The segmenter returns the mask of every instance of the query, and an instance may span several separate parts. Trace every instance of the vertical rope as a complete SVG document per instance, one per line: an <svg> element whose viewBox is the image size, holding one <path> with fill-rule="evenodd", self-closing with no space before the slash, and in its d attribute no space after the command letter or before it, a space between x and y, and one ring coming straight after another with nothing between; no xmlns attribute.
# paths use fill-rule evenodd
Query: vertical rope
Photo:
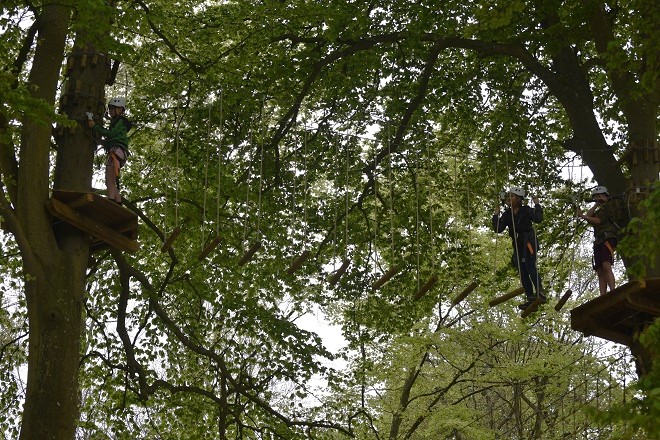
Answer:
<svg viewBox="0 0 660 440"><path fill-rule="evenodd" d="M247 238L248 220L248 214L249 216L248 208L250 204L250 180L248 175L247 181L246 200L244 212L244 220L243 241L244 244ZM249 136L248 148L252 146L253 142L253 131L251 128Z"/></svg>
<svg viewBox="0 0 660 440"><path fill-rule="evenodd" d="M334 204L333 234L333 270L337 269L334 261L337 255L337 248L338 236L337 232L339 207L339 183L341 175L338 167L335 175L336 183L335 187L336 195L336 200ZM340 153L339 144L331 134L331 138L333 141L335 149L335 157L340 158Z"/></svg>
<svg viewBox="0 0 660 440"><path fill-rule="evenodd" d="M520 255L518 247L517 235L516 230L516 222L514 214L513 206L510 206L510 211L511 217L512 227L514 238L513 243L514 251L519 278L521 281L521 269ZM507 177L510 180L511 173L510 173L508 161L508 152L505 157L506 157ZM509 197L510 192L508 192L506 197Z"/></svg>
<svg viewBox="0 0 660 440"><path fill-rule="evenodd" d="M203 202L202 219L201 228L202 238L202 242L206 241L205 240L205 236L206 214L207 204L208 182L209 156L209 144L211 140L210 130L210 126L211 112L212 105L209 105L208 109L207 128L207 134L205 146L204 180Z"/></svg>
<svg viewBox="0 0 660 440"><path fill-rule="evenodd" d="M263 177L263 168L264 150L265 128L265 95L262 99L261 122L260 156L259 178L258 195L257 225L257 236L260 236L260 225L261 217L262 199Z"/></svg>
<svg viewBox="0 0 660 440"><path fill-rule="evenodd" d="M308 190L308 173L307 150L307 144L308 140L307 127L303 124L304 135L303 140L303 202L303 237L307 238L308 230L307 204ZM305 240L305 249L307 246L307 240Z"/></svg>
<svg viewBox="0 0 660 440"><path fill-rule="evenodd" d="M349 144L347 141L346 146L345 174L345 213L344 230L345 235L344 256L346 260L348 257L348 223L349 201Z"/></svg>
<svg viewBox="0 0 660 440"><path fill-rule="evenodd" d="M176 172L175 187L175 203L174 207L175 215L175 227L179 226L178 215L178 205L179 183L180 179L179 158L179 145L180 125L184 116L179 117L178 113L179 111L178 99L177 101L177 108L175 140L175 168Z"/></svg>
<svg viewBox="0 0 660 440"><path fill-rule="evenodd" d="M434 227L434 199L435 195L433 183L427 176L429 183L429 194L428 192L429 200L429 225L431 248L431 263L434 273L436 269L437 260L435 250ZM431 160L428 136L428 131L425 135L425 147L427 155L427 164L432 163Z"/></svg>
<svg viewBox="0 0 660 440"><path fill-rule="evenodd" d="M389 203L390 234L391 246L391 253L392 265L396 264L395 263L395 248L394 239L395 231L394 227L393 204L393 162L391 148L391 142L389 132L389 125L388 127L388 146L389 168Z"/></svg>
<svg viewBox="0 0 660 440"><path fill-rule="evenodd" d="M416 246L417 254L416 258L417 282L417 290L419 290L421 285L420 278L420 248L419 237L420 233L419 222L419 159L419 152L416 148L415 153L415 169L414 184L415 188L416 210L416 224L415 228L416 240Z"/></svg>
<svg viewBox="0 0 660 440"><path fill-rule="evenodd" d="M218 150L218 174L216 194L216 227L215 232L216 237L219 236L220 214L220 202L221 180L221 168L222 148L224 140L224 125L223 102L223 91L224 90L220 89L220 110L219 108L220 116L219 114L220 120L219 124L220 128Z"/></svg>
<svg viewBox="0 0 660 440"><path fill-rule="evenodd" d="M468 220L467 224L468 242L468 249L469 261L470 267L474 267L474 259L472 249L472 217L470 214L471 201L470 184L471 180L468 175L464 180L466 183L466 204L465 204L467 212L466 214ZM469 163L470 159L469 154L469 144L466 147L466 173L469 173L470 168Z"/></svg>
<svg viewBox="0 0 660 440"><path fill-rule="evenodd" d="M454 236L454 254L452 258L452 263L454 275L454 285L457 286L459 279L459 271L457 255L459 246L459 235L458 214L459 208L456 206L458 198L458 182L457 159L457 153L454 149L453 154L453 172L454 176L453 187L452 209L453 213L453 227L455 232Z"/></svg>
<svg viewBox="0 0 660 440"><path fill-rule="evenodd" d="M374 272L376 273L378 269L379 265L379 254L378 241L379 231L378 212L377 207L374 211L374 252ZM375 201L378 201L378 188L377 165L377 144L374 140L373 148L373 152L374 156L373 159L374 181L374 191Z"/></svg>

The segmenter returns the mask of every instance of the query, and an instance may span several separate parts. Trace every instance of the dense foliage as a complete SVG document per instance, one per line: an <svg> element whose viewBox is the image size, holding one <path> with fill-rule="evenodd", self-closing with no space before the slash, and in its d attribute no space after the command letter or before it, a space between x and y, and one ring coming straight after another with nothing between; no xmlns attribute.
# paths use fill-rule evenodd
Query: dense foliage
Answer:
<svg viewBox="0 0 660 440"><path fill-rule="evenodd" d="M568 309L595 296L588 231L571 217L589 187L600 182L627 200L630 182L647 194L653 181L629 179L630 169L618 162L629 142L640 137L633 115L636 104L657 105L658 11L642 0L608 4L595 1L366 2L322 1L205 2L144 0L112 2L90 0L61 3L71 14L63 66L83 41L118 64L106 96L127 96L129 117L136 123L130 138L131 157L120 178L126 206L139 215L139 252L129 254L107 249L94 253L84 271L85 293L79 369L80 407L77 438L424 438L477 439L646 438L656 434L654 400L631 400L634 365L626 351L571 332ZM29 310L23 291L32 274L21 265L27 250L12 218L22 189L12 179L26 141L27 121L86 130L73 115L55 115L61 107L35 95L27 76L52 2L3 2L0 82L1 214L13 233L1 232L0 404L7 417L0 421L0 430L8 439L18 437L23 405ZM511 243L488 230L499 191L516 184L541 197L547 216L538 230L542 247L539 265L551 304L522 320L513 300L492 308L487 302L518 286L517 276L509 266ZM653 276L657 258L657 221L657 189L629 227L635 233L626 246L635 267ZM51 178L56 162L77 159L63 156L61 141L55 137L47 157ZM637 386L649 396L658 394L656 370ZM551 307L571 287L574 298L559 312ZM65 95L67 71L64 67L56 96ZM473 281L478 287L460 302L455 299ZM636 417L633 430L626 419L631 410ZM391 279L374 287L390 269ZM102 175L100 154L94 175ZM646 337L657 342L657 328Z"/></svg>

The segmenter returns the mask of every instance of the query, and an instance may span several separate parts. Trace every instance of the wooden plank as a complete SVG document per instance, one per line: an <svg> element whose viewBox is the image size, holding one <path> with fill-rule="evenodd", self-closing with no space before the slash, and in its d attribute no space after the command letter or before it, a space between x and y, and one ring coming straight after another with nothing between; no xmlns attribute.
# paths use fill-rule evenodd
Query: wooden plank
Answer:
<svg viewBox="0 0 660 440"><path fill-rule="evenodd" d="M571 311L572 317L574 316L579 320L584 313L591 315L597 314L608 308L618 305L621 301L632 293L639 291L645 287L645 283L638 281L632 281L618 287L613 291L595 298L582 305L577 307Z"/></svg>
<svg viewBox="0 0 660 440"><path fill-rule="evenodd" d="M632 336L618 331L615 331L609 328L595 324L596 323L591 323L580 331L587 336L595 336L613 342L618 343L629 346L632 341Z"/></svg>
<svg viewBox="0 0 660 440"><path fill-rule="evenodd" d="M349 259L345 259L339 269L332 275L330 277L328 280L329 286L333 286L338 282L341 277L347 270L350 264L350 260Z"/></svg>
<svg viewBox="0 0 660 440"><path fill-rule="evenodd" d="M311 252L308 250L304 250L293 262L289 267L288 267L286 272L290 275L293 275L298 269L302 267L306 260L311 256Z"/></svg>
<svg viewBox="0 0 660 440"><path fill-rule="evenodd" d="M66 204L84 216L107 226L124 235L131 240L137 240L138 216L134 212L96 193L64 190L59 189L52 192L52 197ZM93 249L101 248L102 247L97 241L93 245Z"/></svg>
<svg viewBox="0 0 660 440"><path fill-rule="evenodd" d="M82 192L62 190L53 190L52 197L74 208L86 216L94 219L113 228L118 225L133 221L137 222L137 215L130 210L98 194L90 192ZM81 203L81 200L91 199L90 203ZM77 204L80 206L73 206Z"/></svg>
<svg viewBox="0 0 660 440"><path fill-rule="evenodd" d="M372 288L375 290L380 288L399 272L400 268L396 265L392 267L377 280L372 284Z"/></svg>
<svg viewBox="0 0 660 440"><path fill-rule="evenodd" d="M170 234L166 239L163 244L161 248L161 252L165 253L166 252L171 248L174 242L178 236L181 232L182 231L180 226L177 226Z"/></svg>
<svg viewBox="0 0 660 440"><path fill-rule="evenodd" d="M536 311L543 302L542 298L538 297L529 305L529 306L522 311L521 316L523 319L530 315L532 313Z"/></svg>
<svg viewBox="0 0 660 440"><path fill-rule="evenodd" d="M654 316L660 316L660 300L639 294L634 294L636 295L631 295L626 299L630 307L638 311L647 313Z"/></svg>
<svg viewBox="0 0 660 440"><path fill-rule="evenodd" d="M84 231L95 237L99 238L116 248L122 250L129 252L136 252L139 248L138 243L119 233L104 224L85 216L57 199L53 198L48 202L47 207L51 214Z"/></svg>
<svg viewBox="0 0 660 440"><path fill-rule="evenodd" d="M478 285L477 281L474 281L470 284L452 300L452 305L455 305L459 303L469 295Z"/></svg>
<svg viewBox="0 0 660 440"><path fill-rule="evenodd" d="M94 199L92 194L90 193L83 193L78 197L66 203L70 208L75 209L79 208L88 204L92 203Z"/></svg>
<svg viewBox="0 0 660 440"><path fill-rule="evenodd" d="M256 241L245 253L242 257L239 262L239 266L243 266L244 265L251 260L255 253L260 249L262 245L261 241Z"/></svg>
<svg viewBox="0 0 660 440"><path fill-rule="evenodd" d="M202 250L198 256L198 261L202 261L203 260L208 256L210 252L218 246L222 239L222 237L218 235Z"/></svg>
<svg viewBox="0 0 660 440"><path fill-rule="evenodd" d="M438 280L438 276L434 273L420 288L416 293L414 297L415 301L419 300L436 284Z"/></svg>
<svg viewBox="0 0 660 440"><path fill-rule="evenodd" d="M521 294L525 292L523 287L518 287L512 291L501 296L495 298L489 302L489 306L492 307L504 302Z"/></svg>
<svg viewBox="0 0 660 440"><path fill-rule="evenodd" d="M632 344L634 332L638 331L639 325L646 315L657 318L660 314L660 279L653 278L648 280L632 281L617 287L614 291L595 298L571 310L571 327L575 330L580 331L587 335L593 335L610 341L628 345Z"/></svg>
<svg viewBox="0 0 660 440"><path fill-rule="evenodd" d="M555 306L555 311L560 311L565 304L573 293L571 289L568 289Z"/></svg>

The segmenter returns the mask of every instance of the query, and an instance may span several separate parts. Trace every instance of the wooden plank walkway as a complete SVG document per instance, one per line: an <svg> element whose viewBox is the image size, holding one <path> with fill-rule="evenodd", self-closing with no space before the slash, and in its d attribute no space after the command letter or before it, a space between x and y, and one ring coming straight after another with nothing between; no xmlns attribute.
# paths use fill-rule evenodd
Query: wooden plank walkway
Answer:
<svg viewBox="0 0 660 440"><path fill-rule="evenodd" d="M54 190L46 207L52 215L90 234L93 239L92 252L111 246L124 251L133 252L138 251L137 234L138 220L137 215L128 209L95 193L91 193L71 191Z"/></svg>
<svg viewBox="0 0 660 440"><path fill-rule="evenodd" d="M611 292L593 299L571 310L571 327L589 336L595 336L631 347L635 332L645 324L660 316L660 278L652 278L645 280L628 282L616 288Z"/></svg>

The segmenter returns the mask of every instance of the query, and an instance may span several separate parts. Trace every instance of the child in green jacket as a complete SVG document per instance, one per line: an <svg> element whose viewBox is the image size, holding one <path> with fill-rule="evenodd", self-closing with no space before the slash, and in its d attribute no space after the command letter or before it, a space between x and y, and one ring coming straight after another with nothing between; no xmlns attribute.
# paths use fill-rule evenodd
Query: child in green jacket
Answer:
<svg viewBox="0 0 660 440"><path fill-rule="evenodd" d="M119 191L119 173L129 155L128 146L128 138L127 134L133 124L124 116L126 104L125 98L122 97L112 98L108 105L108 111L107 115L111 120L108 129L96 124L91 117L88 121L88 126L103 137L102 145L107 155L105 173L105 180L107 191L107 197L118 204L122 203Z"/></svg>

